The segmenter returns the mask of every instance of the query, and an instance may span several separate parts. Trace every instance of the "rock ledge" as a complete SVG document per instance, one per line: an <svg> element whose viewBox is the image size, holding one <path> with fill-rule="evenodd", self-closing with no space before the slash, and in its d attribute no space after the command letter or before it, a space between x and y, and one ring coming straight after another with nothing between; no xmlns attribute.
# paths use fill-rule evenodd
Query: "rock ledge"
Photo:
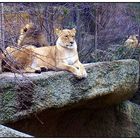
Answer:
<svg viewBox="0 0 140 140"><path fill-rule="evenodd" d="M60 108L64 107L69 108L75 107L90 108L100 108L105 107L109 105L117 104L132 97L138 87L139 75L139 63L135 60L130 59L126 60L122 60L109 62L103 62L87 64L85 65L88 75L87 79L77 80L74 76L67 72L54 72L50 71L39 74L26 74L22 75L10 73L4 73L0 75L0 106L1 110L0 117L0 123L5 123L11 121L15 121L26 117L31 114L36 112L40 112L43 110L51 108Z"/></svg>

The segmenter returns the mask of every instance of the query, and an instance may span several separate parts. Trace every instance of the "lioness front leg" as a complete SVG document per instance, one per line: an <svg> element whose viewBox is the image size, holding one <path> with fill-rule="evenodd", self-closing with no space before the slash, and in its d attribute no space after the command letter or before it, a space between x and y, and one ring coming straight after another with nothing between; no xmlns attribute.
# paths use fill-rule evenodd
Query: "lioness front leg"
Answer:
<svg viewBox="0 0 140 140"><path fill-rule="evenodd" d="M66 70L74 74L76 77L81 79L82 77L82 76L78 69L75 67L74 66L63 63L60 64L56 67L63 70Z"/></svg>
<svg viewBox="0 0 140 140"><path fill-rule="evenodd" d="M87 73L83 64L79 61L78 61L73 65L78 69L79 69L80 72L83 78L86 78L87 77Z"/></svg>

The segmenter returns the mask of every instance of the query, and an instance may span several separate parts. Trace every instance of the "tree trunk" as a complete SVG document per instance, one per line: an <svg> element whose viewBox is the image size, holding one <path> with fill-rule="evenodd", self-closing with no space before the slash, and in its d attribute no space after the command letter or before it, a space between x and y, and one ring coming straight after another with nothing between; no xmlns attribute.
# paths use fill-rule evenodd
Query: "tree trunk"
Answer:
<svg viewBox="0 0 140 140"><path fill-rule="evenodd" d="M0 47L3 51L5 48L4 35L5 28L4 30L5 27L4 24L4 8L3 10L4 6L2 2L1 4L1 8L0 12L1 10L0 23Z"/></svg>
<svg viewBox="0 0 140 140"><path fill-rule="evenodd" d="M2 66L1 68L2 64L2 53L5 48L4 35L4 30L5 32L4 27L4 14L3 7L3 3L0 3L1 5L0 6L1 6L0 10L1 8L0 13L1 11L0 15L1 13L0 20L0 74L2 71Z"/></svg>
<svg viewBox="0 0 140 140"><path fill-rule="evenodd" d="M98 42L97 37L98 39L98 9L96 5L95 12L95 43L94 41L95 45L95 56L97 52Z"/></svg>

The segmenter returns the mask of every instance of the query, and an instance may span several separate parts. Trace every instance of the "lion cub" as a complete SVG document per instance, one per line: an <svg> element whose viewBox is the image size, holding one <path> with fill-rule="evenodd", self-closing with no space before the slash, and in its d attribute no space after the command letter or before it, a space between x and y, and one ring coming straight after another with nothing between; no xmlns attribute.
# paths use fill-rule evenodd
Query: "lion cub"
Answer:
<svg viewBox="0 0 140 140"><path fill-rule="evenodd" d="M70 72L74 74L76 77L81 78L86 78L87 76L86 70L85 69L83 65L79 60L77 49L77 45L75 39L76 30L74 29L68 30L70 29L59 30L61 29L56 29L56 33L58 37L56 44L56 46L46 46L38 48L35 48L37 47L31 45L23 46L24 47L20 49L22 50L16 50L13 48L7 48L7 51L10 52L13 57L17 60L19 60L19 62L22 66L23 73L24 72L31 72L40 71L42 67L43 68L54 70L65 70ZM18 52L21 51L21 53Z"/></svg>

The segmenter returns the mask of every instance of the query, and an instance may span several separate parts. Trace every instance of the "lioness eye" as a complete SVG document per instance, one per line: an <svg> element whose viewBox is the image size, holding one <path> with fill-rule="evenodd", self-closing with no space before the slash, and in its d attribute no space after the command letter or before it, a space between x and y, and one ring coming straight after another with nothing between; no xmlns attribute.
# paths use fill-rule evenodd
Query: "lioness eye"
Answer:
<svg viewBox="0 0 140 140"><path fill-rule="evenodd" d="M65 37L67 38L69 36L66 35Z"/></svg>

